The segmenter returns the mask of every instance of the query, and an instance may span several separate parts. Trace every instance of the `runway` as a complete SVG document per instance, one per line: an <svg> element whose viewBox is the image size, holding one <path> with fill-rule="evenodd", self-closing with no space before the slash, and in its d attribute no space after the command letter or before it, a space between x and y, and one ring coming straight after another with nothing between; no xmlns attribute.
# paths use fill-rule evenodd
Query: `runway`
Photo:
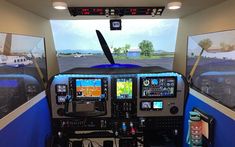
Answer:
<svg viewBox="0 0 235 147"><path fill-rule="evenodd" d="M102 64L109 64L109 63L105 56L101 56L96 55L92 56L76 57L57 57L59 65L60 71L61 72L68 71L66 70L72 69L78 67L89 67ZM119 60L115 60L116 63L135 64L142 66L158 66L172 70L173 64L173 58L161 58L159 59L129 59Z"/></svg>

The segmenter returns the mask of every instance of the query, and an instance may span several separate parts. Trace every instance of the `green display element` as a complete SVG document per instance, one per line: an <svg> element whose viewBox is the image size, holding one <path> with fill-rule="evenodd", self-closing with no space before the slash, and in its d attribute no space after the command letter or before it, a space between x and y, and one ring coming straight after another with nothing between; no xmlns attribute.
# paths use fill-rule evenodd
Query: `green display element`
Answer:
<svg viewBox="0 0 235 147"><path fill-rule="evenodd" d="M126 79L126 78L124 79L117 79L116 85L117 89L116 87L116 93L117 99L132 99L132 87L133 83L131 78Z"/></svg>

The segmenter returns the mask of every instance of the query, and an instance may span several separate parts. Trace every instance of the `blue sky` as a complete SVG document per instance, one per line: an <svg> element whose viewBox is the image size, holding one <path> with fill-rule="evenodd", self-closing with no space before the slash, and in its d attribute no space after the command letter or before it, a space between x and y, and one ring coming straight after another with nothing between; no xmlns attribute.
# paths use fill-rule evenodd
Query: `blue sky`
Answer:
<svg viewBox="0 0 235 147"><path fill-rule="evenodd" d="M41 37L28 36L24 35L12 34L11 47L11 51L14 52L22 53L23 52L31 52L35 53L42 54L45 52L44 47L44 39ZM5 44L6 38L6 33L0 33L0 51L4 51L3 50Z"/></svg>
<svg viewBox="0 0 235 147"><path fill-rule="evenodd" d="M126 44L130 44L132 48L138 48L138 44L143 40L148 40L152 42L155 50L163 50L173 52L175 51L176 38L178 29L178 25L179 19L122 19L122 31L110 31L110 27L109 20L105 20L51 20L51 22L55 44L56 50L59 51L59 50L72 49L87 50L88 52L97 51L103 52L102 51L97 38L95 30L100 30L107 42L110 47L122 47Z"/></svg>

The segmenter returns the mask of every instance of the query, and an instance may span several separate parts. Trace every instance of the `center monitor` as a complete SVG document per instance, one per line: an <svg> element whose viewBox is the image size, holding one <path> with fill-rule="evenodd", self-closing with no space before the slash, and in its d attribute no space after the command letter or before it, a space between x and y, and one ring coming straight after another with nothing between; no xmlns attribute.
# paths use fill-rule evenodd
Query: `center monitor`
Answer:
<svg viewBox="0 0 235 147"><path fill-rule="evenodd" d="M133 79L131 78L117 78L116 81L116 99L120 100L121 99L132 99L133 97Z"/></svg>

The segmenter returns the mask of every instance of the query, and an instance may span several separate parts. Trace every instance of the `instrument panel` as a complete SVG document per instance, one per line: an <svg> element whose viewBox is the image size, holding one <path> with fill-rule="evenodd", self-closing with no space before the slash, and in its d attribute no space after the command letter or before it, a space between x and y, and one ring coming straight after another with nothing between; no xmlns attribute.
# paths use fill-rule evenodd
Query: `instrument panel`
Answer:
<svg viewBox="0 0 235 147"><path fill-rule="evenodd" d="M183 123L184 108L188 87L184 77L179 73L160 70L157 68L145 69L147 68L121 69L87 69L79 68L69 72L56 75L52 79L48 89L48 96L52 114L52 121L53 131L55 135L63 133L68 134L75 133L75 131L83 131L92 130L90 131L110 130L114 133L103 133L105 137L122 137L145 136L146 139L154 135L153 132L163 132L172 137L177 146L181 146L182 143L180 138L182 137ZM90 134L89 137L102 137L101 132L98 135ZM85 134L80 134L81 138L83 138ZM79 136L77 133L75 136Z"/></svg>
<svg viewBox="0 0 235 147"><path fill-rule="evenodd" d="M114 108L117 109L121 109L125 112L132 111L132 107L131 105L135 105L133 109L136 113L136 117L141 116L149 117L152 116L183 116L183 107L185 99L184 98L185 92L184 86L184 82L181 75L177 73L171 72L165 72L163 73L156 73L146 74L142 73L138 74L94 74L96 75L88 74L90 75L82 74L62 74L55 76L51 86L51 102L53 118L62 118L67 116L65 115L63 116L59 115L57 110L64 108L64 104L68 98L72 102L82 103L98 101L102 102L106 102L106 104L109 108L106 113L106 117L111 117L111 113L113 108L116 107L113 103L118 104L121 108ZM120 106L121 104L122 102L123 106Z"/></svg>

